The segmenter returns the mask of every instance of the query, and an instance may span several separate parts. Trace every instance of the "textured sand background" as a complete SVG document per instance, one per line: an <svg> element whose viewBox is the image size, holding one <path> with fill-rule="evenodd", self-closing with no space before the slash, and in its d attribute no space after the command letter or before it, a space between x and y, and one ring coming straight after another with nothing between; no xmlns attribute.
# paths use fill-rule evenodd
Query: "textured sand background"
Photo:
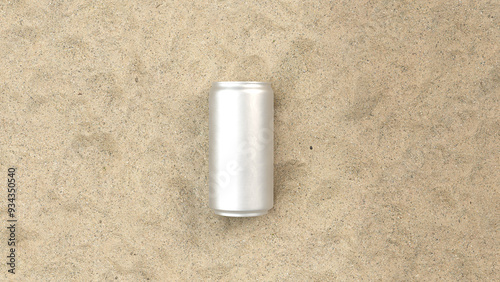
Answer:
<svg viewBox="0 0 500 282"><path fill-rule="evenodd" d="M499 278L499 190L500 2L494 1L267 1L24 1L0 1L0 135L1 223L6 226L7 167L18 168L18 263L16 276L7 274L7 229L0 230L1 277L16 280L133 280L280 280L284 281L369 280L494 280ZM270 80L275 92L275 207L267 216L245 219L217 217L208 209L208 92L211 82L223 80Z"/></svg>

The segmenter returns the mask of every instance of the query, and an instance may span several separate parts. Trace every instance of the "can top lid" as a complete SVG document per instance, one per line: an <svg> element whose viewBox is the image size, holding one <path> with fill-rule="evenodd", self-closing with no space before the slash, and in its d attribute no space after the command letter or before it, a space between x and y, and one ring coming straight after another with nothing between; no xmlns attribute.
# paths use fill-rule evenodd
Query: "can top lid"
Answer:
<svg viewBox="0 0 500 282"><path fill-rule="evenodd" d="M215 87L263 87L270 86L269 82L249 81L223 81L219 82L213 82L212 86Z"/></svg>

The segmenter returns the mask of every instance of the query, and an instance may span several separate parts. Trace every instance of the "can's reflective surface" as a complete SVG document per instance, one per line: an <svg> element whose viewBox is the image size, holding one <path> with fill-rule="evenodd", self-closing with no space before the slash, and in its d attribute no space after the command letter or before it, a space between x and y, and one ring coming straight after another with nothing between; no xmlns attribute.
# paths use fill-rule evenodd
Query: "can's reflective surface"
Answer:
<svg viewBox="0 0 500 282"><path fill-rule="evenodd" d="M216 214L224 216L241 217L259 216L267 213L273 206L273 136L274 96L270 84L265 82L214 82L210 91L209 105L209 204Z"/></svg>

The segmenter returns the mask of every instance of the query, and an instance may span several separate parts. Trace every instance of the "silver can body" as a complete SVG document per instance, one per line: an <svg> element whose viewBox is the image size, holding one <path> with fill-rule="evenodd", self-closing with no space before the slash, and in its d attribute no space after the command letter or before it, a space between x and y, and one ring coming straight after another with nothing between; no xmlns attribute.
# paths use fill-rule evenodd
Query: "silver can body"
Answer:
<svg viewBox="0 0 500 282"><path fill-rule="evenodd" d="M273 170L274 134L273 128L274 114L274 96L270 83L260 82L214 82L209 95L209 206L217 215L236 217L245 217L264 215L273 207Z"/></svg>

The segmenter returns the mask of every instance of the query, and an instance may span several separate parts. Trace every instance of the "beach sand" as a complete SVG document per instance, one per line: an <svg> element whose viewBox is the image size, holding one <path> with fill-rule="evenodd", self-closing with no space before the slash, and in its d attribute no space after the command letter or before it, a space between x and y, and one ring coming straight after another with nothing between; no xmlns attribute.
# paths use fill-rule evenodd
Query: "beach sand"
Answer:
<svg viewBox="0 0 500 282"><path fill-rule="evenodd" d="M16 167L16 275L7 272L9 229L0 229L1 278L15 280L221 281L438 280L491 281L499 278L499 166L500 5L494 1L176 1L41 1L3 1L0 5L0 127L1 221L7 226L7 169ZM254 218L226 218L214 215L208 206L208 92L212 81L251 80L271 82L275 93L275 206L267 215Z"/></svg>

